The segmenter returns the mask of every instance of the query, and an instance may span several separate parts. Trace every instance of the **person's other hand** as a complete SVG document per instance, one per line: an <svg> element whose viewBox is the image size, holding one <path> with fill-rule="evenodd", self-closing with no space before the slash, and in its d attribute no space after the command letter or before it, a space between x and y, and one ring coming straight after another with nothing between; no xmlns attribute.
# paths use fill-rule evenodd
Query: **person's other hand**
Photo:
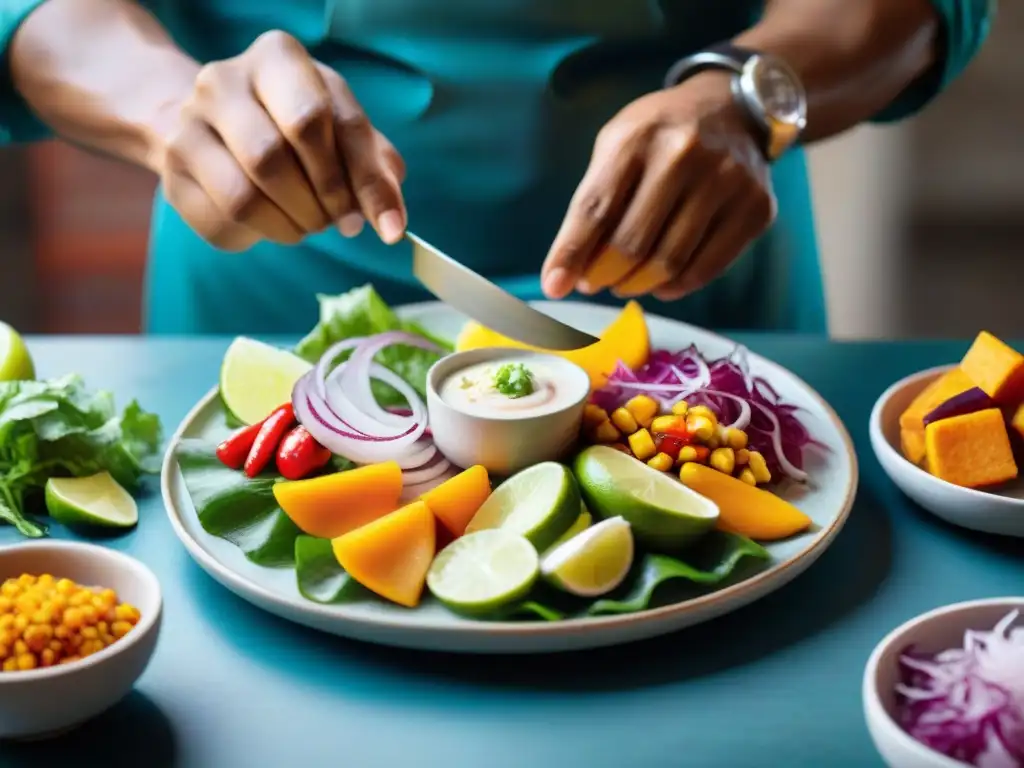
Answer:
<svg viewBox="0 0 1024 768"><path fill-rule="evenodd" d="M773 221L777 208L767 165L730 91L729 74L704 72L675 87L643 96L622 109L599 133L588 169L574 196L542 269L542 287L549 297L562 298L575 289L589 295L609 287L620 298L651 294L665 302L694 292L725 270Z"/></svg>
<svg viewBox="0 0 1024 768"><path fill-rule="evenodd" d="M311 58L300 42L284 32L274 31L263 34L241 56L205 65L198 73L191 95L174 112L155 161L167 199L199 235L217 247L231 251L243 250L263 239L290 245L333 224L346 236L355 236L368 220L386 243L396 242L405 231L406 213L400 186L406 173L403 161L391 143L372 126L341 75Z"/></svg>

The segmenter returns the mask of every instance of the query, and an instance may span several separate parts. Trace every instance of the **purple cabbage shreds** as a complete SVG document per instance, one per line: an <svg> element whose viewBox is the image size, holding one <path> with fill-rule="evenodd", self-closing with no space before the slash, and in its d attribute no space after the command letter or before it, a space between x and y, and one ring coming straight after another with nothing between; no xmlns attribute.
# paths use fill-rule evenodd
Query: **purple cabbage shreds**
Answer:
<svg viewBox="0 0 1024 768"><path fill-rule="evenodd" d="M900 657L900 682L897 686L898 723L917 741L956 760L983 768L1024 768L1024 627L1011 628L1021 613L1015 610L1002 619L992 631L966 631L963 647L926 656L909 647Z"/></svg>
<svg viewBox="0 0 1024 768"><path fill-rule="evenodd" d="M721 424L744 429L749 436L749 447L762 453L773 476L786 476L802 482L808 478L803 469L804 449L811 447L828 450L821 442L813 440L798 415L799 407L782 401L776 391L766 379L750 374L747 349L738 345L728 357L707 360L694 345L679 351L653 350L645 365L633 371L620 362L609 378L605 387L593 393L591 400L610 412L638 394L645 394L657 399L666 410L682 399L690 405L705 404L715 412Z"/></svg>

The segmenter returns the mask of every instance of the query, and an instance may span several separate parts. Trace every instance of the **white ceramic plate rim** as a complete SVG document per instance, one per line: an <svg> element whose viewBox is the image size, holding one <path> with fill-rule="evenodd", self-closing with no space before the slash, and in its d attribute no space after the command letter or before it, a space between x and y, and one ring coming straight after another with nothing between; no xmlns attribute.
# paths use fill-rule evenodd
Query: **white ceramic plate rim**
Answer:
<svg viewBox="0 0 1024 768"><path fill-rule="evenodd" d="M916 753L920 759L951 768L964 768L967 764L949 757L917 741L895 721L883 705L876 681L881 658L901 637L918 627L938 618L974 608L1019 603L1024 598L1016 595L959 602L933 609L908 620L891 631L878 643L872 652L865 667L862 683L862 696L865 707L870 707L883 716L888 730L892 736L898 740L903 747ZM939 369L930 369L918 375L935 371Z"/></svg>
<svg viewBox="0 0 1024 768"><path fill-rule="evenodd" d="M882 423L882 413L891 398L901 390L923 379L933 378L954 368L957 364L947 364L926 369L907 376L899 380L886 389L875 402L870 417L870 430L876 450L880 450L911 473L930 482L944 486L944 490L950 493L960 493L973 500L983 501L987 503L1003 503L1016 507L1024 507L1024 499L956 485L929 473L908 460L890 443L885 434Z"/></svg>
<svg viewBox="0 0 1024 768"><path fill-rule="evenodd" d="M95 666L133 646L149 633L162 614L162 594L158 579L148 566L125 553L88 543L53 539L46 541L22 542L0 547L0 557L3 550L17 548L19 552L44 549L63 550L79 550L87 553L90 558L115 562L117 567L145 580L145 589L152 592L155 609L142 615L136 627L121 639L99 651L73 663L19 672L15 675L0 674L0 687L5 683L14 684L72 674L88 667Z"/></svg>
<svg viewBox="0 0 1024 768"><path fill-rule="evenodd" d="M697 611L719 602L741 606L774 589L771 584L781 585L810 566L837 536L848 518L854 502L859 479L859 467L852 440L842 421L828 403L809 385L790 371L767 359L750 353L764 370L790 376L822 410L839 434L849 467L849 480L843 496L842 507L830 524L820 529L801 552L738 583L688 600L630 614L570 618L557 621L487 621L453 624L444 620L422 621L413 626L398 617L346 614L344 605L326 606L310 601L300 607L301 611L329 621L344 621L372 628L487 636L528 634L557 636L669 619L679 615ZM293 601L249 580L223 564L196 541L181 521L170 479L178 469L175 456L178 445L191 424L219 394L215 385L185 416L168 444L161 472L161 490L169 518L176 535L196 561L223 584L242 596L250 595L263 603L273 605L287 616L297 607ZM396 307L400 315L407 316L441 307L441 302L423 302ZM721 335L681 322L660 318L729 346L736 343ZM559 302L561 306L574 304L586 309L598 306L584 302ZM547 302L531 302L542 310Z"/></svg>

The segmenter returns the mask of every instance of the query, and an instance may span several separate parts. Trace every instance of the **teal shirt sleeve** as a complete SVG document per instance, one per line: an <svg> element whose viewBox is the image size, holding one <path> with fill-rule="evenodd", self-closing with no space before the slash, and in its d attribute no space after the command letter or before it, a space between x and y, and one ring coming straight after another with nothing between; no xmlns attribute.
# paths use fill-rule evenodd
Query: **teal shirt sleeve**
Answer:
<svg viewBox="0 0 1024 768"><path fill-rule="evenodd" d="M45 0L0 0L0 145L41 139L50 135L49 131L31 112L23 100L15 90L12 83L9 56L9 47L16 31L27 16Z"/></svg>
<svg viewBox="0 0 1024 768"><path fill-rule="evenodd" d="M874 122L891 122L905 118L917 112L961 74L981 47L988 35L997 4L996 0L931 0L940 18L940 59L929 72L912 85L891 104L874 118Z"/></svg>

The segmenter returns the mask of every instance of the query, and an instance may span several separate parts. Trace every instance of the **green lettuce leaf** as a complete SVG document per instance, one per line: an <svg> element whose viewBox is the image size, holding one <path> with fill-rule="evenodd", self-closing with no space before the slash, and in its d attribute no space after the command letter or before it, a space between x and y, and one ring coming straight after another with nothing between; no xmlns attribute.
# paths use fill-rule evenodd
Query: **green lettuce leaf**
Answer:
<svg viewBox="0 0 1024 768"><path fill-rule="evenodd" d="M320 308L320 321L295 348L296 354L314 363L334 344L345 339L399 330L415 333L433 341L446 353L453 349L447 341L434 337L418 324L400 319L384 301L371 285L365 285L338 296L317 295ZM376 359L416 389L423 398L426 394L426 373L441 355L427 350L400 345L394 345L381 351ZM397 391L381 382L373 380L374 394L383 406L402 406L406 401ZM347 354L338 357L338 362L345 361Z"/></svg>
<svg viewBox="0 0 1024 768"><path fill-rule="evenodd" d="M315 603L329 604L361 599L374 599L372 594L347 574L338 563L329 540L301 534L295 541L295 562L298 591L307 599Z"/></svg>
<svg viewBox="0 0 1024 768"><path fill-rule="evenodd" d="M124 488L134 491L143 475L159 472L162 432L159 417L144 411L134 400L118 415L111 392L89 391L79 376L70 375L49 381L17 381L0 383L0 519L12 524L25 536L38 537L47 534L46 526L31 518L28 508L33 505L41 512L41 492L48 478L55 476L86 476L107 470Z"/></svg>
<svg viewBox="0 0 1024 768"><path fill-rule="evenodd" d="M183 440L175 453L187 489L196 509L200 524L207 533L227 540L239 547L251 562L265 567L292 567L295 562L295 540L302 533L279 507L273 494L273 485L282 479L272 475L261 475L251 479L242 472L230 469L217 459L214 446L203 440Z"/></svg>

